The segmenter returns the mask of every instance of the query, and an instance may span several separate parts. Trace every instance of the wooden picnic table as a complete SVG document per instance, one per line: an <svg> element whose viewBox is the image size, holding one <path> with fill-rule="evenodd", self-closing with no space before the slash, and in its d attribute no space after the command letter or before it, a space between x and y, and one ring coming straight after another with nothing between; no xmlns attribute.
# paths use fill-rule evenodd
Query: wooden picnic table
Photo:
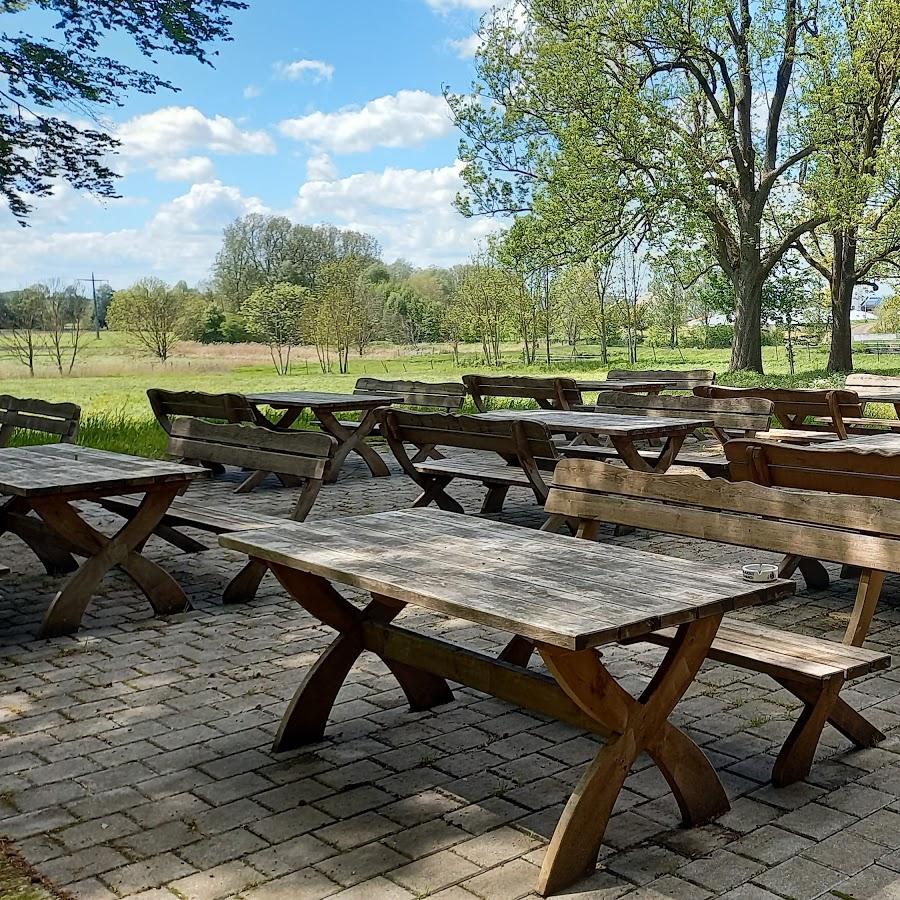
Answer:
<svg viewBox="0 0 900 900"><path fill-rule="evenodd" d="M169 574L141 553L142 546L159 525L175 497L186 490L194 478L208 474L202 468L61 443L57 444L0 449L0 493L9 499L0 507L0 531L16 534L33 550L50 574L74 573L48 607L39 633L43 638L77 631L86 608L107 572L118 565L135 581L158 615L183 611L189 604L183 590ZM87 522L75 502L134 494L143 495L138 511L110 538ZM73 556L86 558L79 567Z"/></svg>
<svg viewBox="0 0 900 900"><path fill-rule="evenodd" d="M288 391L249 394L245 397L255 406L266 406L284 412L274 427L283 430L289 428L307 408L313 413L324 431L336 439L338 446L326 471L325 481L330 483L336 480L346 458L352 452L362 457L374 477L385 477L390 475L390 471L378 453L364 441L377 425L376 409L405 401L401 393L394 396L382 394L345 394L309 391ZM334 415L340 412L364 412L363 417L356 427L348 427Z"/></svg>
<svg viewBox="0 0 900 900"><path fill-rule="evenodd" d="M555 410L522 410L508 409L479 414L482 418L501 419L524 419L542 422L553 434L576 434L580 440L586 437L607 437L619 456L629 468L639 471L663 473L672 465L687 436L699 428L709 428L714 424L711 420L668 417L653 417ZM658 453L654 458L641 453L635 443L648 440L663 441ZM560 451L565 454L565 446Z"/></svg>
<svg viewBox="0 0 900 900"><path fill-rule="evenodd" d="M608 738L570 796L550 843L539 877L538 891L546 896L593 872L608 820L631 767L644 750L656 763L672 789L686 825L707 822L730 808L717 774L698 746L668 719L706 657L725 612L781 598L793 590L793 583L748 584L736 573L693 562L440 511L418 509L284 526L220 537L220 544L266 562L292 597L315 618L339 633L310 669L282 718L273 749L283 751L321 740L337 694L363 650L381 657L416 711L452 701L448 679L575 725ZM527 655L505 652L498 659L391 623L408 606L419 607L507 632L530 648ZM677 636L649 686L636 699L613 678L595 648L622 640L639 638L665 626L677 627ZM348 585L371 594L363 609L343 598L334 585ZM533 649L537 649L551 677L526 668Z"/></svg>
<svg viewBox="0 0 900 900"><path fill-rule="evenodd" d="M627 381L612 381L604 380L600 381L582 380L577 380L578 389L583 392L604 391L617 391L655 395L666 389L674 388L677 383L673 381L663 381L637 380Z"/></svg>

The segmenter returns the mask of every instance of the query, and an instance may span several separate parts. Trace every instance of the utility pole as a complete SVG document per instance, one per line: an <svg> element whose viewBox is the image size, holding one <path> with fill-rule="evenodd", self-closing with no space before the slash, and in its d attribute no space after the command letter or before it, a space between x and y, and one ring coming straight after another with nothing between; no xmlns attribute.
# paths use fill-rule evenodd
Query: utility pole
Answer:
<svg viewBox="0 0 900 900"><path fill-rule="evenodd" d="M90 278L75 279L79 282L91 282L95 332L95 336L99 341L100 335L99 313L96 289L97 281L108 284L110 282L106 279L97 279L93 272Z"/></svg>

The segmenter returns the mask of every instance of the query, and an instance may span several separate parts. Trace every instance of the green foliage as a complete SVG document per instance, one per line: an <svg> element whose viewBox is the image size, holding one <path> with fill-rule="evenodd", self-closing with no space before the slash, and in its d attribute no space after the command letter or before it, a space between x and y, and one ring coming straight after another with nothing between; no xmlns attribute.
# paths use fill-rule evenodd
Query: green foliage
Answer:
<svg viewBox="0 0 900 900"><path fill-rule="evenodd" d="M137 69L122 60L131 53L112 58L103 52L114 34L129 40L140 54L153 63L160 53L191 57L203 63L210 63L210 46L228 39L231 13L247 6L237 0L160 0L124 3L119 0L31 0L27 2L4 2L0 10L8 16L35 6L46 13L55 37L28 34L12 25L0 35L0 73L3 83L0 98L0 192L22 225L31 211L30 197L52 195L54 180L63 179L79 190L89 190L106 197L115 197L114 175L106 159L120 144L105 127L77 123L78 117L100 122L96 107L119 107L130 92L149 94L175 87L154 72ZM72 117L72 110L89 114Z"/></svg>
<svg viewBox="0 0 900 900"><path fill-rule="evenodd" d="M107 317L110 328L128 333L133 336L143 348L163 362L167 361L173 351L175 343L189 333L191 324L197 317L197 309L200 297L182 281L171 287L158 278L144 278L127 289L115 292L107 310Z"/></svg>
<svg viewBox="0 0 900 900"><path fill-rule="evenodd" d="M293 348L300 344L302 340L304 311L310 295L309 289L298 285L283 282L258 288L242 303L241 314L251 335L268 344L273 362L279 375L287 375L290 370L290 361Z"/></svg>

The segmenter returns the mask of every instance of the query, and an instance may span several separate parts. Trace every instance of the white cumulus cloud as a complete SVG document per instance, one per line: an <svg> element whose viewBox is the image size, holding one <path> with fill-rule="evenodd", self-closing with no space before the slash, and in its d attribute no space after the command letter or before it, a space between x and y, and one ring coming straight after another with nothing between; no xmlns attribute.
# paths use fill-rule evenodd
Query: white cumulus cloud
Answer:
<svg viewBox="0 0 900 900"><path fill-rule="evenodd" d="M283 120L279 125L280 131L288 138L314 143L338 154L366 152L376 147L388 147L392 148L413 146L449 134L453 126L449 109L443 97L420 90L402 90L397 93L377 98L360 107L350 107L329 113L317 112L298 118Z"/></svg>
<svg viewBox="0 0 900 900"><path fill-rule="evenodd" d="M308 78L316 83L326 80L330 81L334 73L334 66L321 60L302 59L288 63L279 62L274 65L276 74L282 79L296 81Z"/></svg>
<svg viewBox="0 0 900 900"><path fill-rule="evenodd" d="M452 39L448 41L448 45L455 51L460 58L467 59L473 58L481 47L483 42L481 37L478 33L474 33L469 36L461 39Z"/></svg>
<svg viewBox="0 0 900 900"><path fill-rule="evenodd" d="M179 157L197 149L220 154L270 154L275 152L275 145L269 134L262 130L242 130L232 119L219 115L209 117L195 107L169 106L128 120L116 129L116 136L122 143L121 151L124 156L147 159Z"/></svg>
<svg viewBox="0 0 900 900"><path fill-rule="evenodd" d="M306 171L308 181L330 181L337 177L337 169L331 157L326 153L316 153L307 160Z"/></svg>
<svg viewBox="0 0 900 900"><path fill-rule="evenodd" d="M242 93L245 99L255 99L262 95L262 89L253 84L250 84L245 87Z"/></svg>
<svg viewBox="0 0 900 900"><path fill-rule="evenodd" d="M191 156L161 161L156 170L156 177L162 181L175 181L206 182L212 180L215 175L215 168L212 160L204 156Z"/></svg>
<svg viewBox="0 0 900 900"><path fill-rule="evenodd" d="M473 252L479 240L497 229L497 223L484 219L465 219L453 208L453 200L462 186L460 175L461 163L427 170L391 168L380 171L365 172L334 180L307 181L299 190L292 212L293 218L303 222L327 221L372 234L383 244L385 259L403 257L421 265L451 264L464 260Z"/></svg>

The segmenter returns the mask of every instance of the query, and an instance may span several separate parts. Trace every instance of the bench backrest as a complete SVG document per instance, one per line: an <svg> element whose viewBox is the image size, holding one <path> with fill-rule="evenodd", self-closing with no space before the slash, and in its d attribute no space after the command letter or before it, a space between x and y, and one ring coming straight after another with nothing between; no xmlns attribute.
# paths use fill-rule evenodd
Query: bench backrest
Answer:
<svg viewBox="0 0 900 900"><path fill-rule="evenodd" d="M580 390L575 380L570 378L555 377L505 376L486 376L470 374L463 376L463 382L477 409L481 412L489 411L485 400L489 398L520 399L533 400L540 408L568 410L582 402Z"/></svg>
<svg viewBox="0 0 900 900"><path fill-rule="evenodd" d="M147 395L155 417L160 425L167 433L171 433L172 421L179 417L189 417L228 423L251 422L259 421L253 407L243 395L234 393L213 394L193 391L171 391L160 389L148 389Z"/></svg>
<svg viewBox="0 0 900 900"><path fill-rule="evenodd" d="M888 389L900 391L900 376L894 376L880 375L865 373L854 373L847 376L846 383L846 389L851 390L855 387L880 387Z"/></svg>
<svg viewBox="0 0 900 900"><path fill-rule="evenodd" d="M544 461L557 459L557 449L546 426L542 423L525 420L494 420L467 415L415 412L391 408L379 409L379 419L382 432L399 464L409 476L419 483L420 477L407 448L410 445L417 448L453 448L493 452L507 462L519 465L525 472L535 490L543 499L548 490L539 472L551 465Z"/></svg>
<svg viewBox="0 0 900 900"><path fill-rule="evenodd" d="M619 391L599 392L593 411L602 413L654 417L689 418L703 418L714 422L713 431L722 443L736 436L751 436L768 430L773 404L768 400L757 398L742 398L714 399L695 396L643 395Z"/></svg>
<svg viewBox="0 0 900 900"><path fill-rule="evenodd" d="M459 410L463 405L466 395L466 386L459 382L432 383L419 381L378 379L365 377L357 380L353 394L383 395L388 397L403 396L403 405L453 411Z"/></svg>
<svg viewBox="0 0 900 900"><path fill-rule="evenodd" d="M820 448L799 447L786 444L747 440L734 440L725 446L732 481L751 481L764 485L836 493L890 498L900 500L900 469L895 455L857 448L840 449L840 443Z"/></svg>
<svg viewBox="0 0 900 900"><path fill-rule="evenodd" d="M847 430L843 422L844 418L862 417L862 409L858 395L850 391L840 390L792 389L753 387L749 388L707 386L694 389L695 395L715 399L740 398L752 397L770 400L773 404L773 415L782 427L802 430L835 432L843 439L847 439ZM807 423L808 418L818 418L830 421L825 423Z"/></svg>
<svg viewBox="0 0 900 900"><path fill-rule="evenodd" d="M699 386L710 385L715 383L716 373L712 370L699 369L695 370L610 370L607 375L607 382L624 381L674 382L667 390L677 390L690 391Z"/></svg>
<svg viewBox="0 0 900 900"><path fill-rule="evenodd" d="M22 430L56 436L62 443L74 443L77 437L82 409L74 403L50 403L42 400L19 398L8 395L0 395L0 447L8 447L17 430Z"/></svg>
<svg viewBox="0 0 900 900"><path fill-rule="evenodd" d="M681 476L648 474L608 465L596 460L564 459L556 466L545 508L547 512L579 521L582 535L604 522L775 552L900 573L900 502L889 499L848 495L836 496L815 492L762 486L751 482L733 483L719 478L708 480L690 475Z"/></svg>
<svg viewBox="0 0 900 900"><path fill-rule="evenodd" d="M173 457L189 460L200 460L247 469L271 471L304 479L305 483L294 509L293 518L301 521L308 513L322 484L326 466L333 455L337 444L334 438L321 432L297 430L278 431L248 423L234 424L215 424L193 417L178 417L172 422L167 451Z"/></svg>

